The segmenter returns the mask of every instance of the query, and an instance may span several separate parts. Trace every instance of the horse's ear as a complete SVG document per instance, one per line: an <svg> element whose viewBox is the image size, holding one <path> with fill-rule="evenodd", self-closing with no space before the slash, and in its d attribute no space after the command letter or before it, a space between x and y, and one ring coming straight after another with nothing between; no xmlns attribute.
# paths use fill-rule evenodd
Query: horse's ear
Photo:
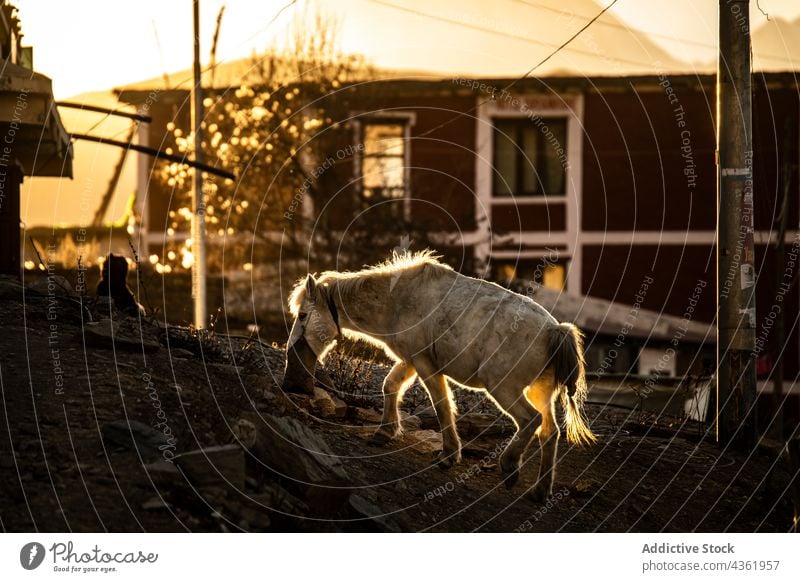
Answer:
<svg viewBox="0 0 800 582"><path fill-rule="evenodd" d="M309 273L307 276L305 285L306 291L306 296L312 299L315 295L316 289L316 281L313 275Z"/></svg>

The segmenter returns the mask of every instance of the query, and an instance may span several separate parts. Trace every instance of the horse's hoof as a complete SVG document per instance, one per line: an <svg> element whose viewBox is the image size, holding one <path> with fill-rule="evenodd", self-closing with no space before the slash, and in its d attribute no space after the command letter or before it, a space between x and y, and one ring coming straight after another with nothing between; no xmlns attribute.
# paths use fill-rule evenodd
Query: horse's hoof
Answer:
<svg viewBox="0 0 800 582"><path fill-rule="evenodd" d="M382 446L388 443L394 439L394 435L393 435L383 429L379 429L369 438L368 443L372 445Z"/></svg>
<svg viewBox="0 0 800 582"><path fill-rule="evenodd" d="M448 470L454 465L460 462L460 453L457 452L453 453L445 453L443 450L438 456L436 461L439 468L443 470Z"/></svg>
<svg viewBox="0 0 800 582"><path fill-rule="evenodd" d="M536 503L540 503L546 501L551 495L551 491L550 487L536 485L527 493L526 497L531 501Z"/></svg>
<svg viewBox="0 0 800 582"><path fill-rule="evenodd" d="M519 479L519 470L515 469L504 477L504 483L507 490L511 490L518 481Z"/></svg>

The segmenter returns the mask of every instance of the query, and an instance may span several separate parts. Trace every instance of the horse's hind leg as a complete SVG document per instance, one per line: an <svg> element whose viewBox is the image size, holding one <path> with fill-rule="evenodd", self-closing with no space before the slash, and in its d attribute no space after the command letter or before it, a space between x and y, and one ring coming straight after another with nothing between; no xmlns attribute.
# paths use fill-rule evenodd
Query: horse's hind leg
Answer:
<svg viewBox="0 0 800 582"><path fill-rule="evenodd" d="M498 387L491 392L492 396L506 414L511 417L518 429L516 433L509 442L500 457L500 465L507 488L512 488L518 479L521 459L534 437L539 423L539 416L520 390L509 386L508 388Z"/></svg>
<svg viewBox="0 0 800 582"><path fill-rule="evenodd" d="M433 365L425 359L421 359L413 361L417 372L431 399L439 421L443 440L443 449L438 462L440 467L445 469L461 461L461 444L456 430L454 408L451 398L450 390L443 375L437 371Z"/></svg>
<svg viewBox="0 0 800 582"><path fill-rule="evenodd" d="M542 415L542 424L536 432L540 441L541 457L539 475L536 483L530 493L531 498L536 501L542 501L551 495L554 478L558 443L560 431L555 419L554 394L556 388L554 379L551 372L538 380L524 393L533 405Z"/></svg>
<svg viewBox="0 0 800 582"><path fill-rule="evenodd" d="M369 441L374 444L384 444L395 438L401 431L399 412L399 404L403 393L413 380L416 375L416 370L410 365L402 361L395 364L386 377L383 384L384 405L383 410L382 423Z"/></svg>

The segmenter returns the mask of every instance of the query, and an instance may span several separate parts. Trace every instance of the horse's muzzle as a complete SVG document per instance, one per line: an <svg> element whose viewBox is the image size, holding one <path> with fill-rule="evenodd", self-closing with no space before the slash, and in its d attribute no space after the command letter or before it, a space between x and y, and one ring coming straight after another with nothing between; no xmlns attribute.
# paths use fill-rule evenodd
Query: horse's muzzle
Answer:
<svg viewBox="0 0 800 582"><path fill-rule="evenodd" d="M314 370L316 362L316 356L305 339L302 337L287 349L286 367L282 387L283 392L303 393L311 395L314 391Z"/></svg>

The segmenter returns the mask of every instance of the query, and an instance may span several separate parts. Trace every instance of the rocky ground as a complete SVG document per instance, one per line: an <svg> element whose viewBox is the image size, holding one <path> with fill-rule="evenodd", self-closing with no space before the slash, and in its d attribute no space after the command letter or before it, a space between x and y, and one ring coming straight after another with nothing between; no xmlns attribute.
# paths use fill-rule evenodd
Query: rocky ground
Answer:
<svg viewBox="0 0 800 582"><path fill-rule="evenodd" d="M538 469L538 450L527 457L521 481L508 492L493 464L511 432L511 425L480 394L457 391L464 456L462 464L443 472L434 462L441 443L434 417L419 386L409 391L404 404L405 436L382 448L367 443L380 418L380 384L387 366L358 352L332 354L313 396L285 395L279 387L284 362L282 350L269 343L124 318L104 302L87 301L45 286L24 291L11 279L0 280L0 470L0 525L4 531L754 531L789 531L793 512L787 493L789 475L780 457L764 452L749 454L719 450L704 440L638 422L630 411L591 405L586 409L600 444L584 450L561 444L555 495L545 503L529 501L525 495Z"/></svg>

